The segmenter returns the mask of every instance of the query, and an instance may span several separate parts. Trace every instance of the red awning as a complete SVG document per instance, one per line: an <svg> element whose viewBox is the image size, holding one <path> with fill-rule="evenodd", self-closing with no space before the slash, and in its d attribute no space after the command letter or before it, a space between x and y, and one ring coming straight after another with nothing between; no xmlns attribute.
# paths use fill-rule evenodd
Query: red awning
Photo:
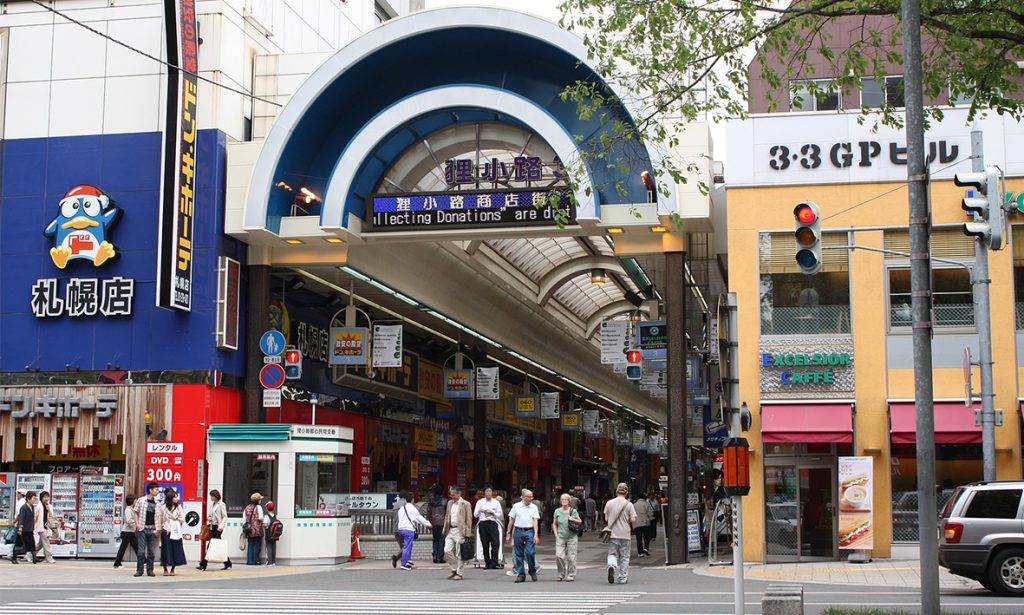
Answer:
<svg viewBox="0 0 1024 615"><path fill-rule="evenodd" d="M962 402L934 402L935 444L978 444L982 442L982 428L974 424L974 409L981 406L976 405L972 408L965 407ZM889 403L890 411L892 439L892 444L916 444L916 411L914 402Z"/></svg>
<svg viewBox="0 0 1024 615"><path fill-rule="evenodd" d="M852 443L853 437L852 404L840 404L808 403L809 404L762 405L762 441L768 443Z"/></svg>

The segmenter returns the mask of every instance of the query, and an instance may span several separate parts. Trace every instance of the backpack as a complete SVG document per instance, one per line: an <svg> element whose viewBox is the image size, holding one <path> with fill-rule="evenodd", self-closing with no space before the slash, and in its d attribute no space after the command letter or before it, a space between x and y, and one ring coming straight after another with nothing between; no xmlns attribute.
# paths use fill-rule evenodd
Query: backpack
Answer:
<svg viewBox="0 0 1024 615"><path fill-rule="evenodd" d="M269 515L270 523L267 532L267 539L271 541L278 541L283 533L283 523L274 515Z"/></svg>
<svg viewBox="0 0 1024 615"><path fill-rule="evenodd" d="M443 502L436 505L432 504L429 511L429 517L432 527L443 528L445 521L446 506L444 505Z"/></svg>
<svg viewBox="0 0 1024 615"><path fill-rule="evenodd" d="M263 525L262 518L258 515L256 504L249 504L245 510L245 520L243 524L242 531L247 537L254 538L259 537L263 535Z"/></svg>

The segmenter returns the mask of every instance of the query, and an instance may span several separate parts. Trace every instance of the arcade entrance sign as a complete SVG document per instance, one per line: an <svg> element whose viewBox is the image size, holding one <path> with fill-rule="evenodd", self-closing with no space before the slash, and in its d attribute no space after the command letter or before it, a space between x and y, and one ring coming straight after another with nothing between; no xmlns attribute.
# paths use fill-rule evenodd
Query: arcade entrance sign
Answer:
<svg viewBox="0 0 1024 615"><path fill-rule="evenodd" d="M509 191L467 191L443 193L426 193L395 195L376 195L371 197L368 209L368 227L363 231L443 230L453 228L491 228L548 226L552 227L576 224L576 209L566 189L525 189Z"/></svg>

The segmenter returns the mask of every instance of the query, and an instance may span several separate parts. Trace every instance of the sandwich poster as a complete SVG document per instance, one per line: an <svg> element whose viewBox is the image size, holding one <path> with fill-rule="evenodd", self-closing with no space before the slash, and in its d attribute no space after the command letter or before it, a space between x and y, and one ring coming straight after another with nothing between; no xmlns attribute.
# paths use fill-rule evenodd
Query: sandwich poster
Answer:
<svg viewBox="0 0 1024 615"><path fill-rule="evenodd" d="M838 462L839 498L839 526L838 544L840 549L861 550L869 550L873 548L872 504L873 494L873 461L872 457L840 457Z"/></svg>

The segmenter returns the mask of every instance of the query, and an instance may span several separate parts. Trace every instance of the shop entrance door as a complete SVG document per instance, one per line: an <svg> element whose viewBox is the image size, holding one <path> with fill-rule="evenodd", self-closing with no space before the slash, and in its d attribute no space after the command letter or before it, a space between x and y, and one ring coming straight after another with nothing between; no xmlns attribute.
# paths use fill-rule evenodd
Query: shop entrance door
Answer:
<svg viewBox="0 0 1024 615"><path fill-rule="evenodd" d="M791 464L765 466L765 553L768 561L805 561L817 559L835 559L837 555L835 487L835 471L833 466L803 465L795 463Z"/></svg>

